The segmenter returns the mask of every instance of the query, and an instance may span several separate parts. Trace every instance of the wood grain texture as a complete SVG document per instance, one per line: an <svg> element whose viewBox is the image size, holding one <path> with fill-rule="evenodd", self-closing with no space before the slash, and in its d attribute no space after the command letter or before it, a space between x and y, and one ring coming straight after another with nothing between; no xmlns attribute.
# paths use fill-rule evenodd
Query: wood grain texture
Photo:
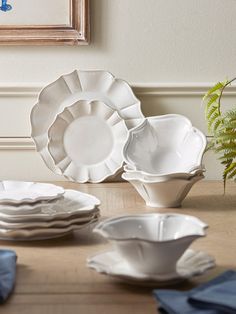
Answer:
<svg viewBox="0 0 236 314"><path fill-rule="evenodd" d="M88 229L57 240L17 243L0 241L0 246L14 249L18 256L18 264L16 286L13 294L1 309L4 314L39 314L43 313L52 314L71 313L90 314L101 313L105 314L156 313L156 304L152 296L152 289L128 285L104 275L100 275L86 267L86 257L106 249L111 246ZM235 226L236 218L236 186L233 182L227 185L227 194L223 197L223 186L221 182L200 182L195 185L184 202L182 208L176 209L162 209L158 212L172 212L183 213L197 216L209 225L208 236L193 243L193 247L207 252L216 258L217 267L203 275L195 278L190 281L171 287L180 290L189 289L212 278L227 269L236 267L236 253L235 247L236 230ZM146 207L143 201L135 191L132 186L127 183L81 184L66 182L62 182L61 185L67 188L71 188L95 195L102 201L101 212L103 218L126 213L133 213L156 212L156 210Z"/></svg>
<svg viewBox="0 0 236 314"><path fill-rule="evenodd" d="M34 25L27 26L21 25L12 25L0 26L0 45L81 45L88 44L90 39L90 23L89 4L89 0L70 0L70 25L42 25L38 26Z"/></svg>

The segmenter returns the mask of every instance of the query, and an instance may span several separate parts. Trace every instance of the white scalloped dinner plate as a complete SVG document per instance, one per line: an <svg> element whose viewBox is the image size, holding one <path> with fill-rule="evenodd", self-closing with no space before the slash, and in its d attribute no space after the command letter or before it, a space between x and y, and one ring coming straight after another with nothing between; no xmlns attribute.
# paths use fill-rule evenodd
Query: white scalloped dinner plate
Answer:
<svg viewBox="0 0 236 314"><path fill-rule="evenodd" d="M87 223L94 219L100 218L100 214L98 209L95 213L82 217L76 217L74 218L73 216L67 219L62 220L42 221L36 221L20 222L16 223L6 222L1 220L0 223L0 229L12 229L10 230L18 229L22 229L43 228L55 228L59 227L59 228L63 227L67 227L73 224L83 223Z"/></svg>
<svg viewBox="0 0 236 314"><path fill-rule="evenodd" d="M45 87L40 93L37 104L33 108L31 114L32 137L36 145L37 151L40 153L46 164L51 170L59 174L61 174L60 168L56 167L48 150L48 131L58 114L62 112L65 108L80 100L95 101L101 101L116 111L125 122L128 128L132 128L144 117L141 111L140 102L135 96L128 83L120 79L116 79L111 73L104 71L78 71L76 70L71 73L62 76L54 82Z"/></svg>
<svg viewBox="0 0 236 314"><path fill-rule="evenodd" d="M45 200L49 201L56 199L60 197L64 194L64 189L61 187L53 184L43 183L28 182L22 181L0 181L0 204L14 204L29 203L33 203ZM11 210L14 210L13 206ZM17 206L15 209L17 210Z"/></svg>
<svg viewBox="0 0 236 314"><path fill-rule="evenodd" d="M122 167L123 163L122 151L128 135L128 131L124 121L118 114L118 113L100 101L85 101L81 100L70 106L65 108L63 112L57 115L56 119L48 131L49 139L48 148L56 167L60 170L63 175L71 180L82 183L87 182L100 182L113 175Z"/></svg>
<svg viewBox="0 0 236 314"><path fill-rule="evenodd" d="M38 212L26 215L24 214L20 214L10 215L0 212L0 219L5 222L17 223L18 222L26 222L60 220L69 218L70 217L82 217L87 216L94 213L98 211L97 205L98 207L100 204L100 202L97 198L92 195L84 193L74 190L65 190L64 196L59 200L55 202L45 203L38 206Z"/></svg>
<svg viewBox="0 0 236 314"><path fill-rule="evenodd" d="M209 269L215 267L215 259L211 256L204 252L200 251L195 251L189 248L183 255L180 259L177 264L177 269L175 273L160 275L162 274L146 274L138 272L134 269L123 259L120 256L116 251L111 250L101 253L99 253L87 259L87 266L95 270L100 273L117 278L130 283L145 285L165 286L166 285L176 283L184 280L189 279L195 276L201 275Z"/></svg>
<svg viewBox="0 0 236 314"><path fill-rule="evenodd" d="M98 218L95 218L86 223L79 223L70 225L66 227L60 227L62 228L57 227L53 228L36 228L31 230L27 229L20 229L14 230L0 229L0 239L3 240L22 241L26 241L41 240L60 237L65 235L74 231L80 230L87 227L92 224L96 222L97 222Z"/></svg>

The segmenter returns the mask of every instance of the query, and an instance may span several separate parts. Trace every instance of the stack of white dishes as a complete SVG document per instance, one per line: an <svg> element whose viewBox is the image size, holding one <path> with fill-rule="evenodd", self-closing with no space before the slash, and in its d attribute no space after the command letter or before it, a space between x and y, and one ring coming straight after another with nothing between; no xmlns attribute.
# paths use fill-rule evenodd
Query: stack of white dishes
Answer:
<svg viewBox="0 0 236 314"><path fill-rule="evenodd" d="M19 240L23 241L40 240L60 237L72 232L86 227L97 221L99 217L99 209L100 201L94 196L73 190L65 190L61 187L52 184L17 181L0 181L0 240Z"/></svg>
<svg viewBox="0 0 236 314"><path fill-rule="evenodd" d="M111 73L104 71L76 71L62 76L54 82L45 87L40 93L37 104L33 108L31 114L32 137L36 145L37 150L40 154L48 167L54 172L64 176L73 181L82 183L87 182L97 183L112 178L122 170L123 162L122 151L126 141L129 129L139 124L140 120L144 117L141 111L140 102L135 96L131 88L125 81L115 78Z"/></svg>
<svg viewBox="0 0 236 314"><path fill-rule="evenodd" d="M208 226L197 218L192 216L171 213L169 214L145 214L122 216L106 220L100 223L95 227L94 231L102 236L112 243L113 248L105 252L99 253L87 259L87 265L98 272L130 282L145 284L165 285L170 284L202 274L207 270L215 266L214 258L201 251L195 251L188 248L193 241L199 238L206 236L205 230Z"/></svg>
<svg viewBox="0 0 236 314"><path fill-rule="evenodd" d="M151 117L144 119L142 123L129 131L128 139L124 147L123 154L126 165L122 177L133 185L145 201L147 206L154 207L179 207L193 185L204 177L203 173L205 170L202 164L202 158L207 144L206 138L202 132L193 126L187 117L175 114L166 115Z"/></svg>

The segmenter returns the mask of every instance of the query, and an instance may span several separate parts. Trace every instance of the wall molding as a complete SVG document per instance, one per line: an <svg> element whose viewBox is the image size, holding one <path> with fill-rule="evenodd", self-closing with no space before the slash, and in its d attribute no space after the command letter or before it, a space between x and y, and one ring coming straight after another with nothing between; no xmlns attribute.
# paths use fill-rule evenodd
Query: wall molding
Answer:
<svg viewBox="0 0 236 314"><path fill-rule="evenodd" d="M37 97L37 96L43 85L38 85L26 84L11 83L7 84L0 84L0 97Z"/></svg>
<svg viewBox="0 0 236 314"><path fill-rule="evenodd" d="M154 83L133 83L131 85L137 97L145 97L154 96L159 97L163 96L168 97L201 97L205 94L208 89L214 85L213 83ZM18 83L0 84L0 98L8 97L27 97L37 97L39 92L46 84L40 83L35 84L27 83L22 84ZM33 141L30 137L0 137L0 151L30 151L28 150L35 151L35 145ZM225 91L225 96L236 96L236 85L230 85Z"/></svg>
<svg viewBox="0 0 236 314"><path fill-rule="evenodd" d="M173 83L148 84L141 83L143 84L133 84L132 87L136 95L141 97L148 96L171 96L175 97L180 96L184 97L187 96L199 97L199 96L203 97L205 94L215 83L177 83L179 84ZM236 85L232 85L225 89L224 96L236 96Z"/></svg>
<svg viewBox="0 0 236 314"><path fill-rule="evenodd" d="M184 83L136 83L130 84L133 89L135 94L140 97L145 96L203 96L209 88L210 89L215 83L188 83L182 82ZM37 97L40 91L47 83L43 84L43 83L34 84L30 83L17 83L1 84L0 82L0 97ZM236 84L227 87L224 94L227 98L227 96L236 96Z"/></svg>
<svg viewBox="0 0 236 314"><path fill-rule="evenodd" d="M31 150L35 151L36 150L35 145L33 141L30 137L14 137L16 138L10 137L4 137L0 138L0 151L13 151L11 150L20 151Z"/></svg>

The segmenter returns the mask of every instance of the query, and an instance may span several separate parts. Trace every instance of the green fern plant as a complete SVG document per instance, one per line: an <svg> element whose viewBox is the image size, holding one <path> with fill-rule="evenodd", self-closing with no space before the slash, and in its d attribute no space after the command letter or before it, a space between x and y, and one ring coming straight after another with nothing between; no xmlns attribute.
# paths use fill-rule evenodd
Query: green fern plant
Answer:
<svg viewBox="0 0 236 314"><path fill-rule="evenodd" d="M225 192L226 182L227 179L232 179L236 180L236 109L228 111L227 110L224 114L221 110L221 99L224 91L226 87L232 83L236 78L229 81L219 82L206 93L203 99L205 106L205 118L207 122L208 130L212 137L208 145L208 149L210 149L219 154L219 158L224 168L223 174L224 190Z"/></svg>

